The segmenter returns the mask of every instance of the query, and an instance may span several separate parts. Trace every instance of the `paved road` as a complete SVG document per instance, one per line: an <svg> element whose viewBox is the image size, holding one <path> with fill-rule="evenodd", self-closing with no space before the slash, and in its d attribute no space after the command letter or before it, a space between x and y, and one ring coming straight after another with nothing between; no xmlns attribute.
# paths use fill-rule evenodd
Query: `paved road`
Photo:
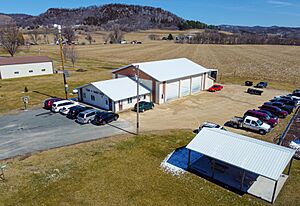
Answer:
<svg viewBox="0 0 300 206"><path fill-rule="evenodd" d="M134 131L130 123L124 120L120 119L117 121L104 126L86 125L81 125L72 120L71 120L60 114L55 114L43 109L35 109L25 112L21 112L17 114L13 115L0 116L0 159L4 159L19 155L23 155L25 154L57 147L74 144L82 142L115 135Z"/></svg>

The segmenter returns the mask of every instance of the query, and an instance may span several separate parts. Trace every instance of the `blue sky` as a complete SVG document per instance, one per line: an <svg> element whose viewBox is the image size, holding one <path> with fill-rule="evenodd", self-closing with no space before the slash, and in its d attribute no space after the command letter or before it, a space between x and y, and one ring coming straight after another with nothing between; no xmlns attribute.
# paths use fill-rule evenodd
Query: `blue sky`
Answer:
<svg viewBox="0 0 300 206"><path fill-rule="evenodd" d="M244 25L255 26L253 25L270 26L274 25L300 27L300 0L134 0L113 1L101 0L0 0L0 13L24 13L36 15L41 13L52 7L59 8L74 8L82 6L99 5L110 3L121 3L145 5L159 7L170 11L186 19L190 19L202 21L209 24L219 25L221 24Z"/></svg>

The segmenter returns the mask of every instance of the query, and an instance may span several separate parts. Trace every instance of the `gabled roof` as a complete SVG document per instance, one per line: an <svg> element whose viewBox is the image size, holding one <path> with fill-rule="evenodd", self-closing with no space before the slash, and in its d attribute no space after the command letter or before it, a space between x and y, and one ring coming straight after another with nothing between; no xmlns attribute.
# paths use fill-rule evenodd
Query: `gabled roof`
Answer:
<svg viewBox="0 0 300 206"><path fill-rule="evenodd" d="M8 65L21 64L39 63L46 62L52 62L52 59L46 56L19 56L17 57L12 57L0 58L0 66Z"/></svg>
<svg viewBox="0 0 300 206"><path fill-rule="evenodd" d="M134 63L130 65L121 68L113 71L114 72L127 68L131 66L139 66L139 69L153 78L160 82L177 79L181 79L180 78L192 76L205 73L211 71L211 70L199 65L192 61L186 58L180 58L178 59L173 59L157 61L138 63Z"/></svg>
<svg viewBox="0 0 300 206"><path fill-rule="evenodd" d="M117 101L137 96L137 82L127 77L123 78L114 79L108 80L95 82L91 83L91 84L107 96L114 101ZM139 90L139 94L142 95L148 94L151 92L140 84Z"/></svg>
<svg viewBox="0 0 300 206"><path fill-rule="evenodd" d="M186 148L237 167L277 181L287 165L292 158L295 152L295 150L274 144L260 140L241 135L227 131L224 131L219 129L203 128L187 146Z"/></svg>

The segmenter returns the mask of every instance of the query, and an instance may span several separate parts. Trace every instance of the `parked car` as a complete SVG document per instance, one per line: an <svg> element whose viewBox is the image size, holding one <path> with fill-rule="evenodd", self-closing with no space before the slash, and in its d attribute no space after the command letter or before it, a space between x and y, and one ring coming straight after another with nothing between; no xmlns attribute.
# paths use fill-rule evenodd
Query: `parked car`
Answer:
<svg viewBox="0 0 300 206"><path fill-rule="evenodd" d="M48 98L50 99L46 99L44 102L44 109L46 109L51 110L53 103L59 101L64 100L61 98Z"/></svg>
<svg viewBox="0 0 300 206"><path fill-rule="evenodd" d="M260 95L264 92L263 91L251 88L248 88L247 91L247 93L256 95Z"/></svg>
<svg viewBox="0 0 300 206"><path fill-rule="evenodd" d="M67 115L68 114L70 109L75 107L80 104L78 103L73 104L75 105L69 105L65 106L59 110L60 114L65 115Z"/></svg>
<svg viewBox="0 0 300 206"><path fill-rule="evenodd" d="M300 97L300 92L296 92L290 95L294 96L292 97Z"/></svg>
<svg viewBox="0 0 300 206"><path fill-rule="evenodd" d="M288 114L288 112L280 109L281 108L275 107L277 106L265 105L260 106L262 107L258 107L262 110L266 110L272 113L280 118L285 118Z"/></svg>
<svg viewBox="0 0 300 206"><path fill-rule="evenodd" d="M77 116L76 122L83 124L88 124L92 122L93 121L96 114L98 110L94 109L90 109L79 113Z"/></svg>
<svg viewBox="0 0 300 206"><path fill-rule="evenodd" d="M270 105L275 106L283 110L288 112L290 115L293 111L294 110L294 106L286 105L284 103L277 101L273 102L267 102L263 103L266 105Z"/></svg>
<svg viewBox="0 0 300 206"><path fill-rule="evenodd" d="M96 115L93 121L94 124L99 125L104 125L111 122L116 121L118 120L119 116L118 114L111 112L106 112L101 114Z"/></svg>
<svg viewBox="0 0 300 206"><path fill-rule="evenodd" d="M258 84L254 87L259 88L265 88L269 85L268 84L267 82L258 82L260 83L256 83Z"/></svg>
<svg viewBox="0 0 300 206"><path fill-rule="evenodd" d="M228 130L226 129L222 126L218 124L210 122L205 122L199 126L200 127L192 132L197 133L199 133L200 132L202 128L214 128L226 131Z"/></svg>
<svg viewBox="0 0 300 206"><path fill-rule="evenodd" d="M294 106L295 107L300 104L300 97L298 98L299 97L287 96L277 96L275 97L271 100L269 101L273 102L277 101L282 102L288 105Z"/></svg>
<svg viewBox="0 0 300 206"><path fill-rule="evenodd" d="M297 89L292 92L294 93L300 93L300 89Z"/></svg>
<svg viewBox="0 0 300 206"><path fill-rule="evenodd" d="M152 102L141 101L140 103L139 101L139 111L141 112L145 112L143 111L149 110L154 108L154 103ZM133 111L137 111L137 104L135 104Z"/></svg>
<svg viewBox="0 0 300 206"><path fill-rule="evenodd" d="M260 110L257 111L261 111L259 112L264 113L268 115L272 118L277 120L279 122L278 116L277 116L270 112L269 111L260 109Z"/></svg>
<svg viewBox="0 0 300 206"><path fill-rule="evenodd" d="M245 81L245 86L253 86L253 82L251 81Z"/></svg>
<svg viewBox="0 0 300 206"><path fill-rule="evenodd" d="M230 120L229 124L230 124L235 128L244 128L250 130L255 131L262 135L263 135L270 132L271 130L271 126L268 124L264 123L256 117L247 116L243 118L241 117L234 117L234 118Z"/></svg>
<svg viewBox="0 0 300 206"><path fill-rule="evenodd" d="M219 91L223 89L223 86L221 85L216 84L214 85L207 90L210 92L214 92Z"/></svg>
<svg viewBox="0 0 300 206"><path fill-rule="evenodd" d="M255 117L259 119L263 122L268 124L272 127L275 127L278 123L278 119L272 118L267 114L260 111L261 110L256 110L252 109L254 110L247 110L249 111L245 112L244 117L249 116Z"/></svg>
<svg viewBox="0 0 300 206"><path fill-rule="evenodd" d="M54 102L51 109L52 112L60 112L58 111L64 107L69 106L74 106L79 104L80 103L69 100L63 100L55 102Z"/></svg>
<svg viewBox="0 0 300 206"><path fill-rule="evenodd" d="M70 108L69 113L68 111L67 117L70 119L76 119L78 114L81 112L92 109L91 107L86 107L81 105L77 105L75 106Z"/></svg>

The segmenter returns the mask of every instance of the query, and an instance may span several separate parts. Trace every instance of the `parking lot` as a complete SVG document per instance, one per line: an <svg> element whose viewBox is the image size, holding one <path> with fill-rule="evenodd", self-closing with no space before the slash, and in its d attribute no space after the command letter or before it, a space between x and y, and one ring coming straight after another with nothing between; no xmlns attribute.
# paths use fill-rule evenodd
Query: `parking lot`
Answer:
<svg viewBox="0 0 300 206"><path fill-rule="evenodd" d="M58 113L53 113L47 110L41 109L33 109L28 111L23 111L17 114L11 115L0 116L0 159L4 159L15 156L58 147L64 146L111 136L119 134L134 132L134 130L129 122L120 118L119 120L108 124L104 126L97 126L89 124L83 125L77 123L73 120L71 120Z"/></svg>

